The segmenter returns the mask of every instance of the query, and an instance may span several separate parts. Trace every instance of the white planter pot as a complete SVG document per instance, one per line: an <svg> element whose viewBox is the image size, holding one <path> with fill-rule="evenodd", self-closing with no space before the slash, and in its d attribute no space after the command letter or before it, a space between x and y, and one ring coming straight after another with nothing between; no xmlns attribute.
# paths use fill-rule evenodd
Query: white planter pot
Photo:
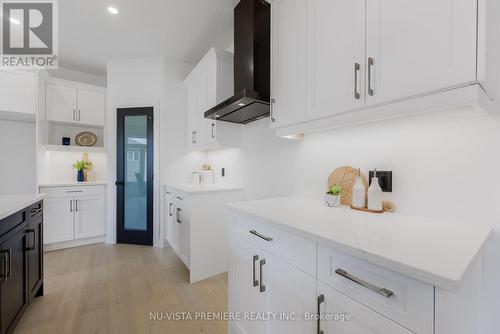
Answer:
<svg viewBox="0 0 500 334"><path fill-rule="evenodd" d="M330 207L339 207L340 205L340 195L337 195L325 194L325 204Z"/></svg>

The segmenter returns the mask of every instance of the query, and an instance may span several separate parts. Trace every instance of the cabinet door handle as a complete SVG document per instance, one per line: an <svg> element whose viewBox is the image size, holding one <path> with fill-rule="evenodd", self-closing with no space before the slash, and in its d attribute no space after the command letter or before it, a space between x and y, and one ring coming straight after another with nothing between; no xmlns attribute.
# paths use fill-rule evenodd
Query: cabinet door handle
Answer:
<svg viewBox="0 0 500 334"><path fill-rule="evenodd" d="M371 97L372 96L374 95L374 91L372 87L372 68L374 65L374 59L371 57L369 57L368 60L368 93Z"/></svg>
<svg viewBox="0 0 500 334"><path fill-rule="evenodd" d="M271 121L272 123L276 122L275 115L274 116L274 111L275 99L271 99L271 103L270 110Z"/></svg>
<svg viewBox="0 0 500 334"><path fill-rule="evenodd" d="M78 110L78 121L81 121L81 110Z"/></svg>
<svg viewBox="0 0 500 334"><path fill-rule="evenodd" d="M175 197L179 200L183 200L183 198L178 196Z"/></svg>
<svg viewBox="0 0 500 334"><path fill-rule="evenodd" d="M174 203L169 203L169 212L168 210L169 216L173 216L172 208L173 204Z"/></svg>
<svg viewBox="0 0 500 334"><path fill-rule="evenodd" d="M358 76L360 69L360 65L359 63L355 63L354 66L354 95L355 99L360 99L360 94L358 90Z"/></svg>
<svg viewBox="0 0 500 334"><path fill-rule="evenodd" d="M377 293L385 297L389 298L393 296L394 294L392 291L387 289L378 287L361 279L354 276L350 274L346 271L340 268L335 270L336 274L345 278L357 284Z"/></svg>
<svg viewBox="0 0 500 334"><path fill-rule="evenodd" d="M258 255L254 255L253 258L253 266L252 270L253 274L252 279L253 283L253 287L257 287L259 284L259 280L256 279L256 263L259 259Z"/></svg>
<svg viewBox="0 0 500 334"><path fill-rule="evenodd" d="M30 211L31 215L32 216L33 216L41 212L42 210L42 208L37 208L39 209L33 209Z"/></svg>
<svg viewBox="0 0 500 334"><path fill-rule="evenodd" d="M324 333L321 329L321 304L324 303L325 299L324 295L320 295L317 299L317 334L324 334Z"/></svg>
<svg viewBox="0 0 500 334"><path fill-rule="evenodd" d="M182 223L181 216L181 211L183 211L179 208L177 208L176 211L176 219L177 223L181 224Z"/></svg>
<svg viewBox="0 0 500 334"><path fill-rule="evenodd" d="M27 229L26 232L26 234L33 234L33 237L32 246L28 246L27 245L26 250L30 251L31 250L35 250L36 246L36 233L35 229Z"/></svg>
<svg viewBox="0 0 500 334"><path fill-rule="evenodd" d="M264 284L263 283L263 267L266 263L266 261L267 260L263 259L259 261L260 267L260 273L259 271L260 279L260 287L259 291L262 293L265 292L266 288Z"/></svg>
<svg viewBox="0 0 500 334"><path fill-rule="evenodd" d="M73 200L70 200L70 212L73 212Z"/></svg>
<svg viewBox="0 0 500 334"><path fill-rule="evenodd" d="M212 123L211 126L211 134L213 139L215 139L215 123Z"/></svg>
<svg viewBox="0 0 500 334"><path fill-rule="evenodd" d="M9 250L4 250L0 251L2 257L3 263L3 265L1 269L0 278L2 283L5 283L11 276L11 249L7 249Z"/></svg>
<svg viewBox="0 0 500 334"><path fill-rule="evenodd" d="M266 235L261 234L254 230L250 230L252 231L248 231L252 234L260 238L270 242L271 241L273 241L273 238L265 236Z"/></svg>
<svg viewBox="0 0 500 334"><path fill-rule="evenodd" d="M78 200L75 200L75 211L78 212Z"/></svg>
<svg viewBox="0 0 500 334"><path fill-rule="evenodd" d="M192 131L192 144L196 143L195 142L194 135L194 131Z"/></svg>
<svg viewBox="0 0 500 334"><path fill-rule="evenodd" d="M76 111L77 110L73 109L73 121L76 121Z"/></svg>

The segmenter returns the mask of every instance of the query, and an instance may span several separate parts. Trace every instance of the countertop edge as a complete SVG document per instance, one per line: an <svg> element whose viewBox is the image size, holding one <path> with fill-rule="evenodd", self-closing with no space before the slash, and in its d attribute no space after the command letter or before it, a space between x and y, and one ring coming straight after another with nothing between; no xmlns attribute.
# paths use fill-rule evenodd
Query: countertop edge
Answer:
<svg viewBox="0 0 500 334"><path fill-rule="evenodd" d="M219 188L209 189L188 189L184 187L181 185L173 185L167 184L169 185L165 185L165 187L174 189L180 192L182 192L186 194L194 194L192 195L205 194L216 193L225 192L240 191L244 191L244 187L239 185L223 187Z"/></svg>
<svg viewBox="0 0 500 334"><path fill-rule="evenodd" d="M42 193L40 194L36 194L32 195L33 197L28 200L22 201L18 203L14 206L2 212L0 212L0 220L2 220L31 205L45 198L46 194ZM12 195L15 196L17 195Z"/></svg>
<svg viewBox="0 0 500 334"><path fill-rule="evenodd" d="M41 188L46 188L67 187L84 187L101 186L105 186L109 183L106 181L97 181L95 182L83 182L79 183L73 182L75 183L69 182L65 183L63 182L59 183L39 184L38 187Z"/></svg>
<svg viewBox="0 0 500 334"><path fill-rule="evenodd" d="M297 234L305 238L345 253L349 255L403 275L405 275L423 282L443 289L455 293L460 291L461 281L474 260L481 251L493 232L493 227L485 237L480 248L470 258L467 265L463 270L459 277L448 277L408 265L376 254L370 253L362 249L355 248L337 241L325 238L319 235L308 232L250 212L237 207L237 203L229 203L224 206L231 213L245 216L263 223L269 224L274 227L278 228L287 232Z"/></svg>

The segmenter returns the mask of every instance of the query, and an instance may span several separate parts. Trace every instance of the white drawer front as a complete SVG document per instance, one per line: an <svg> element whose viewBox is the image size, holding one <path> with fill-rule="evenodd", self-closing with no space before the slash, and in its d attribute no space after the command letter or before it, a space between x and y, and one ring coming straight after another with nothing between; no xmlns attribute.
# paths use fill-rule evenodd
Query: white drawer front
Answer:
<svg viewBox="0 0 500 334"><path fill-rule="evenodd" d="M323 246L318 245L318 279L328 285L377 312L389 318L403 326L419 334L432 334L434 318L434 287L400 274L382 268ZM386 290L375 291L377 288Z"/></svg>
<svg viewBox="0 0 500 334"><path fill-rule="evenodd" d="M76 186L74 187L56 187L40 188L40 193L46 193L49 198L71 197L82 196L100 196L100 195L104 196L105 192L105 186Z"/></svg>
<svg viewBox="0 0 500 334"><path fill-rule="evenodd" d="M242 237L251 242L275 256L291 264L311 276L316 277L316 243L294 235L274 227L237 215L232 217L231 223L231 228L232 232Z"/></svg>

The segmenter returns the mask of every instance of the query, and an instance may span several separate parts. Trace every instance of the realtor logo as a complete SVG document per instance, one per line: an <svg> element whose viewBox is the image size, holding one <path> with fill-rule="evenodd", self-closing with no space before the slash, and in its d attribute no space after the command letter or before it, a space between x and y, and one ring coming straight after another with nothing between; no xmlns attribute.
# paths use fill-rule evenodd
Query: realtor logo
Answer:
<svg viewBox="0 0 500 334"><path fill-rule="evenodd" d="M17 0L1 0L2 27L1 36L1 58L0 67L29 68L57 68L57 4L56 0L33 0L29 2Z"/></svg>

